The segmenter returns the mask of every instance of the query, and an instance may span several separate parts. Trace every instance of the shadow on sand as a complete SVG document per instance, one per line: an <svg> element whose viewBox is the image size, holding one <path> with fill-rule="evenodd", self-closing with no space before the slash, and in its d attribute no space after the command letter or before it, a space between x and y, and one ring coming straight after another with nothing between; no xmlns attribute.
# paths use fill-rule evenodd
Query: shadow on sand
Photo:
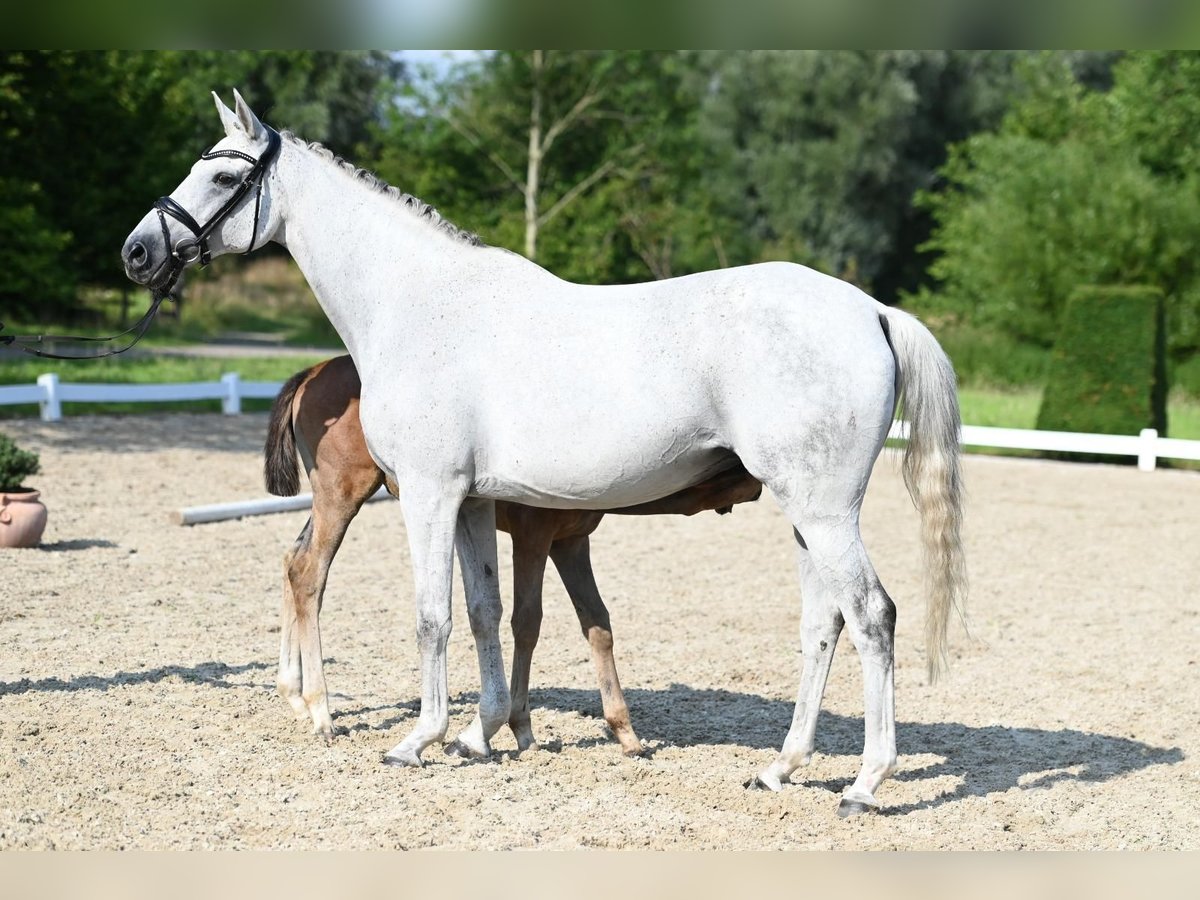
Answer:
<svg viewBox="0 0 1200 900"><path fill-rule="evenodd" d="M1185 758L1179 747L1157 747L1129 738L1069 729L1055 730L1003 725L971 726L958 723L901 722L897 722L897 740L902 752L940 756L943 760L917 769L900 771L894 778L906 782L950 776L957 780L957 788L913 804L887 807L884 813L894 815L1015 788L1045 788L1063 781L1102 782L1157 765L1175 765ZM741 692L696 688L674 683L667 690L633 689L625 691L637 732L645 741L678 746L733 745L758 749L779 747L791 721L792 703ZM175 665L105 676L87 675L0 683L0 705L4 696L34 692L106 691L115 687L154 684L172 677L208 687L274 690L272 685L242 680L237 676L274 670L274 665L263 661L234 665L209 661L190 666ZM420 701L411 700L384 706L370 706L334 711L340 727L351 731L391 729L416 717ZM822 712L817 729L817 753L857 757L862 751L863 719ZM542 708L603 719L595 690L554 688L531 691L531 707ZM472 707L478 695L466 691L453 698L453 707ZM363 717L389 709L400 714L378 722L367 722ZM839 792L847 782L804 782ZM600 742L587 738L580 747Z"/></svg>
<svg viewBox="0 0 1200 900"><path fill-rule="evenodd" d="M250 685L230 680L232 676L275 669L274 665L263 662L257 662L235 665L209 661L190 666L172 665L132 672L122 671L107 676L81 675L65 679L53 677L34 680L24 679L12 682L0 682L0 697L35 692L107 691L114 688L157 683L174 677L186 682L224 688L267 687L261 684Z"/></svg>
<svg viewBox="0 0 1200 900"><path fill-rule="evenodd" d="M141 414L89 415L85 412L70 411L61 421L49 423L32 420L19 420L19 442L41 451L52 450L65 454L94 452L101 449L107 452L136 453L184 449L207 453L261 453L267 425L266 413L245 411L241 416L223 416L216 412L158 412L146 416L153 404L142 404L148 408ZM296 371L304 367L298 361Z"/></svg>
<svg viewBox="0 0 1200 900"><path fill-rule="evenodd" d="M52 542L45 542L38 545L36 549L45 552L56 552L73 551L97 548L114 548L118 544L106 539L72 539Z"/></svg>
<svg viewBox="0 0 1200 900"><path fill-rule="evenodd" d="M972 726L951 722L935 723L897 721L897 741L902 758L905 753L941 756L941 761L916 769L902 771L893 776L898 781L918 781L949 776L958 780L956 789L913 804L885 807L885 814L896 815L1019 787L1023 789L1045 788L1062 781L1104 782L1154 765L1175 765L1185 758L1179 747L1156 747L1133 739L1066 728L1055 730L1002 725ZM752 694L672 684L667 690L632 689L625 692L634 725L643 740L686 747L706 744L778 749L791 723L793 702L769 699ZM816 750L820 754L857 757L862 753L863 719L822 711L817 725ZM531 706L574 712L603 720L596 691L572 689L531 690ZM804 780L801 769L796 781L838 792L853 780L822 782Z"/></svg>

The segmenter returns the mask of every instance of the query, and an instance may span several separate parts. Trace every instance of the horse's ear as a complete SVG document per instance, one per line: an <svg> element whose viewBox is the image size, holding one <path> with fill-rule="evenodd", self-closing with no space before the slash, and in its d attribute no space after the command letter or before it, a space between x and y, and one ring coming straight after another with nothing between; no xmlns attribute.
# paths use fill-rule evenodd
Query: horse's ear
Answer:
<svg viewBox="0 0 1200 900"><path fill-rule="evenodd" d="M216 107L218 111L222 125L227 136L232 136L240 127L236 114L226 106L216 92L212 92Z"/></svg>
<svg viewBox="0 0 1200 900"><path fill-rule="evenodd" d="M246 103L238 91L234 89L234 94L237 120L244 133L253 140L258 140L265 136L265 128Z"/></svg>

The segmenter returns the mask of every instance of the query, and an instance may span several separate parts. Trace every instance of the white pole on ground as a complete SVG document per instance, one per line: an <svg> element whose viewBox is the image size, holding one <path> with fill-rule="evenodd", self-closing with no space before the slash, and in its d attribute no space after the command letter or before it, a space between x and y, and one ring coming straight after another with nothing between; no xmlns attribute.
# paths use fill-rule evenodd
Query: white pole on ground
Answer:
<svg viewBox="0 0 1200 900"><path fill-rule="evenodd" d="M41 420L49 422L61 420L62 416L61 402L59 398L59 379L56 373L46 373L38 376L37 383L43 390L44 397L39 403Z"/></svg>
<svg viewBox="0 0 1200 900"><path fill-rule="evenodd" d="M313 495L309 493L288 497L270 497L258 499L189 507L177 511L170 516L173 522L180 525L191 525L215 522L252 516L309 509L312 505ZM382 486L367 502L373 502L390 496Z"/></svg>

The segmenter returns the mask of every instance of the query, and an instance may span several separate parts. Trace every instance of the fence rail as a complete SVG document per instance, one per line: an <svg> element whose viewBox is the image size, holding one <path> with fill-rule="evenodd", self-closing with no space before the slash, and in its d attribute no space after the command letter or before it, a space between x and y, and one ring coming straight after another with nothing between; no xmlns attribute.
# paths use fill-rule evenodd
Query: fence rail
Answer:
<svg viewBox="0 0 1200 900"><path fill-rule="evenodd" d="M150 384L63 383L54 372L39 376L35 385L0 386L0 405L38 404L43 421L58 421L63 417L62 402L148 402L221 400L223 414L240 414L242 399L272 399L282 387L282 382L242 381L237 373L224 374L218 382ZM1139 469L1153 471L1159 458L1200 461L1200 441L1159 437L1155 429L1144 429L1137 435L1114 435L1043 431L964 425L961 432L965 446L1137 457ZM888 437L907 439L907 423L895 422Z"/></svg>

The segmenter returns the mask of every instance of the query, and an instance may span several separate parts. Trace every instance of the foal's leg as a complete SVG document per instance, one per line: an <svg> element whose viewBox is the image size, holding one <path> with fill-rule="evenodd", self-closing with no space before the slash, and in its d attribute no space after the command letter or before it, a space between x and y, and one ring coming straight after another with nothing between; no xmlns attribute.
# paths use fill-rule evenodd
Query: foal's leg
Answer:
<svg viewBox="0 0 1200 900"><path fill-rule="evenodd" d="M417 612L417 640L421 657L422 697L418 723L408 736L384 755L384 764L403 766L421 766L420 755L428 745L444 738L448 725L447 646L452 627L451 604L453 551L458 513L466 490L460 486L452 488L446 481L399 478L401 504L408 533L414 576Z"/></svg>
<svg viewBox="0 0 1200 900"><path fill-rule="evenodd" d="M456 541L464 583L469 619L477 650L481 682L478 712L471 725L445 749L448 755L486 757L491 753L489 740L508 719L510 714L510 695L505 678L499 634L499 627L502 611L498 574L495 508L494 501L473 498L465 501L459 511Z"/></svg>
<svg viewBox="0 0 1200 900"><path fill-rule="evenodd" d="M285 556L282 600L280 620L280 656L277 683L277 691L292 707L298 719L306 721L310 720L308 709L302 697L303 685L300 638L297 623L297 602L291 576L292 568L296 561L306 556L310 551L312 521L310 517L294 544Z"/></svg>
<svg viewBox="0 0 1200 900"><path fill-rule="evenodd" d="M608 611L596 585L590 559L590 543L587 535L557 540L551 545L550 554L575 608L584 635L588 640L598 677L605 719L627 755L639 755L643 748L631 725L628 708L620 685L613 655L613 639Z"/></svg>
<svg viewBox="0 0 1200 900"><path fill-rule="evenodd" d="M514 640L514 651L511 680L511 708L509 723L520 751L538 748L532 731L529 704L529 680L532 656L540 634L544 574L551 543L550 531L527 527L528 519L523 519L513 529L514 602L511 624Z"/></svg>
<svg viewBox="0 0 1200 900"><path fill-rule="evenodd" d="M302 700L313 722L313 731L329 742L333 739L332 719L329 711L319 627L319 617L330 566L344 538L347 528L367 498L374 493L382 482L382 477L376 469L369 477L339 477L332 487L323 486L321 475L314 478L314 502L312 516L297 545L308 541L302 553L291 555L286 566L286 582L293 599L302 673Z"/></svg>

